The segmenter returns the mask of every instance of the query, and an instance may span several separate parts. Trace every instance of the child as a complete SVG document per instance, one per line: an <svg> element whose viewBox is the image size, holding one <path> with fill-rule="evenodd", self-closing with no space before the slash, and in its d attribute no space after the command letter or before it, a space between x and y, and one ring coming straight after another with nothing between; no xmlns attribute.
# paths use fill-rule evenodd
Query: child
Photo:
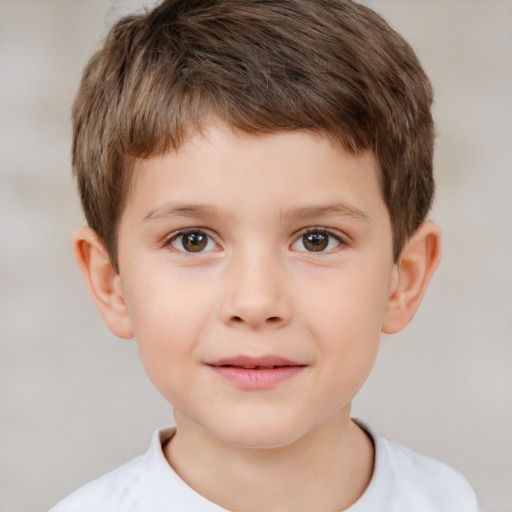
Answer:
<svg viewBox="0 0 512 512"><path fill-rule="evenodd" d="M379 436L370 426L350 418L350 403L370 372L377 353L380 332L394 333L406 326L415 313L440 257L440 230L426 219L433 196L432 160L434 132L431 114L432 88L409 45L372 11L348 0L168 0L144 15L126 17L114 26L101 49L88 64L74 106L73 163L88 224L74 235L74 251L91 295L109 329L122 338L136 337L143 364L154 385L173 406L176 427L156 431L147 453L78 490L55 507L52 511L181 512L235 511L470 512L478 508L473 491L460 475L441 463L416 454Z"/></svg>

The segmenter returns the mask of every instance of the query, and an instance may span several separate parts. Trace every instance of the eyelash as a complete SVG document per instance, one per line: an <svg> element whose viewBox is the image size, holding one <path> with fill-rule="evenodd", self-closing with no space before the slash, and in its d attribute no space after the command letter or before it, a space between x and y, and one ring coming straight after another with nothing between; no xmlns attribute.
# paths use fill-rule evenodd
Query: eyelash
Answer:
<svg viewBox="0 0 512 512"><path fill-rule="evenodd" d="M194 255L195 253L212 252L212 249L205 251L201 250L197 251L189 251L182 249L177 248L173 246L173 243L189 234L199 234L203 235L207 237L206 243L206 247L211 243L215 244L215 246L219 246L213 237L203 228L195 228L195 227L178 231L174 233L165 240L163 244L166 247L173 249L178 253L182 255ZM183 248L183 239L181 244Z"/></svg>
<svg viewBox="0 0 512 512"><path fill-rule="evenodd" d="M191 255L214 251L216 249L202 250L212 243L219 247L213 236L210 235L207 230L200 228L188 228L174 233L164 241L163 246L171 248L181 255ZM337 243L336 247L328 249L310 250L307 249L303 250L296 249L298 252L313 253L317 252L322 254L331 252L341 246L347 246L348 244L346 240L336 232L326 228L312 227L300 232L296 237L294 241L290 246L291 248L295 245L303 241L306 236L314 234L320 234L328 237L327 248L333 238ZM189 234L195 234L207 236L206 245L197 251L188 251L183 247L183 239L181 243L183 249L174 247L173 243L180 239L180 237L184 237Z"/></svg>
<svg viewBox="0 0 512 512"><path fill-rule="evenodd" d="M347 241L338 233L326 228L315 227L311 227L299 233L295 241L293 242L292 247L301 241L304 241L305 237L311 234L321 234L327 236L329 240L334 239L337 243L336 247L326 250L322 250L314 251L302 250L298 252L314 253L318 252L322 254L329 253L338 248L344 246L348 245ZM330 242L328 240L328 245Z"/></svg>

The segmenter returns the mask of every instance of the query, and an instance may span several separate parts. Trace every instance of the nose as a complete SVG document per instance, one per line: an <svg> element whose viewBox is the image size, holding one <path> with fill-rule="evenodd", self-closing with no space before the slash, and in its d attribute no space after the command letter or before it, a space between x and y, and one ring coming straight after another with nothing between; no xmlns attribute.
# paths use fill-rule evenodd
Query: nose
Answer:
<svg viewBox="0 0 512 512"><path fill-rule="evenodd" d="M277 329L283 327L289 323L291 318L291 305L288 299L288 291L286 273L284 266L277 256L272 258L264 255L251 254L242 256L231 262L228 276L225 282L225 292L223 302L220 309L221 320L226 324L236 327L247 327L252 329L267 328Z"/></svg>

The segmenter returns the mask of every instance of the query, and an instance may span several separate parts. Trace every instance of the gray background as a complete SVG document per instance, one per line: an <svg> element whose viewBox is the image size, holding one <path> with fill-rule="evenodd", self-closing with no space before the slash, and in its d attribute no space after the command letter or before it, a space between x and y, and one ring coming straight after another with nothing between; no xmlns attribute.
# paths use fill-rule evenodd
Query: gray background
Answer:
<svg viewBox="0 0 512 512"><path fill-rule="evenodd" d="M71 253L70 235L83 222L69 169L69 108L83 66L111 22L142 2L103 0L0 0L0 258L0 511L43 511L71 490L145 450L154 429L172 420L170 408L152 387L139 365L133 341L118 341L106 330L88 297ZM412 325L401 334L384 338L376 369L354 403L354 412L387 436L449 463L464 473L477 490L486 511L512 511L512 360L511 347L512 275L511 211L512 179L512 2L507 0L375 0L369 3L409 40L418 53L435 86L438 132L436 166L439 193L432 216L444 229L444 258L422 307Z"/></svg>

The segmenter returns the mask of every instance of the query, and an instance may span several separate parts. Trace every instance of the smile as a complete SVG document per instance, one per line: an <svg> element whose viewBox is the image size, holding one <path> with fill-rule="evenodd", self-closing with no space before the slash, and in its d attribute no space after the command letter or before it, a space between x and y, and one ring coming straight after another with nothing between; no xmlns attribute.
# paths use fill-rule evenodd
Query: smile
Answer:
<svg viewBox="0 0 512 512"><path fill-rule="evenodd" d="M296 375L306 368L307 365L270 355L257 358L246 356L239 356L217 360L205 364L210 368L219 376L237 386L244 389L263 389L272 387Z"/></svg>

